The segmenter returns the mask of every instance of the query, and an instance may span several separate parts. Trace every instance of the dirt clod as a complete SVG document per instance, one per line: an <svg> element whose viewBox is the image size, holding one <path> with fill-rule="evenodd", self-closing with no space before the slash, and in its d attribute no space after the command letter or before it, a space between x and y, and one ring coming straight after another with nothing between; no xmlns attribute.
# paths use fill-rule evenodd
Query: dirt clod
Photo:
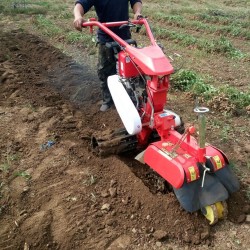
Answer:
<svg viewBox="0 0 250 250"><path fill-rule="evenodd" d="M237 223L242 223L246 220L246 216L247 215L243 214L239 216L237 220Z"/></svg>
<svg viewBox="0 0 250 250"><path fill-rule="evenodd" d="M250 205L246 205L245 207L244 205L243 212L246 214L250 214Z"/></svg>
<svg viewBox="0 0 250 250"><path fill-rule="evenodd" d="M246 223L250 224L250 215L247 215L246 218L245 222L246 220Z"/></svg>
<svg viewBox="0 0 250 250"><path fill-rule="evenodd" d="M154 238L158 240L165 240L166 239L168 235L166 231L160 230L156 230L153 234Z"/></svg>
<svg viewBox="0 0 250 250"><path fill-rule="evenodd" d="M110 195L113 199L117 194L117 189L113 187L112 186L109 190Z"/></svg>

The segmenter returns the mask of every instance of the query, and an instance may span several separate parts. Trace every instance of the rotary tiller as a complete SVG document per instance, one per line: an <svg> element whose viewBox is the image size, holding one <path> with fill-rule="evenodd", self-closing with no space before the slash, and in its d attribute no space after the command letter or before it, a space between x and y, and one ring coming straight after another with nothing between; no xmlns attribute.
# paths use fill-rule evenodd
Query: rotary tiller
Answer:
<svg viewBox="0 0 250 250"><path fill-rule="evenodd" d="M167 101L167 94L170 82L170 76L174 71L173 67L155 40L148 23L144 17L138 20L105 23L101 23L93 19L83 23L82 27L89 27L93 33L93 26L97 26L112 38L113 42L106 43L107 47L114 50L117 60L117 74L108 77L108 86L116 108L125 128L124 130L116 131L107 138L92 138L92 146L102 155L110 153L119 153L134 150L142 150L135 158L149 166L171 185L177 198L184 209L189 212L201 210L211 224L215 224L221 218L225 218L227 214L227 208L226 201L231 193L236 192L239 188L239 183L229 166L228 159L222 151L209 144L205 143L205 114L209 109L202 107L197 107L193 110L198 114L199 126L199 138L198 142L192 135L195 131L194 125L180 131L183 125L179 116L172 111L164 109ZM139 27L144 25L151 45L139 48L133 39L124 40L113 33L111 27Z"/></svg>

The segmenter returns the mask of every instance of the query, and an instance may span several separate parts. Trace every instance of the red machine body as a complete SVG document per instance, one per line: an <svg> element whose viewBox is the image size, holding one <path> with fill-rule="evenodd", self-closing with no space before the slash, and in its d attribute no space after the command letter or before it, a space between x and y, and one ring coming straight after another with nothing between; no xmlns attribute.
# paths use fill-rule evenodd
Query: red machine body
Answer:
<svg viewBox="0 0 250 250"><path fill-rule="evenodd" d="M88 27L97 26L113 38L117 43L120 48L118 55L118 74L122 81L132 82L130 78L139 77L143 78L145 82L145 91L142 96L137 97L139 100L136 106L142 122L142 130L136 135L139 146L145 148L143 160L147 164L168 182L173 186L177 197L183 207L188 211L192 212L205 206L228 199L228 194L239 190L239 184L236 178L228 167L228 161L224 153L210 145L200 146L197 141L192 135L194 131L194 127L190 127L185 130L184 134L181 134L175 130L176 124L175 115L169 115L163 110L167 102L167 93L169 88L169 84L170 75L175 71L160 47L156 43L146 19L141 19L130 22L126 21L110 23L101 23L94 21L83 23L83 27L90 26ZM111 31L108 27L127 25L144 25L146 29L150 42L149 46L142 48L135 47L123 40ZM155 130L161 139L148 145L149 137Z"/></svg>
<svg viewBox="0 0 250 250"><path fill-rule="evenodd" d="M138 68L137 69L134 63L128 55L123 51L121 51L118 55L118 60L119 74L120 76L128 78L137 76L139 75Z"/></svg>

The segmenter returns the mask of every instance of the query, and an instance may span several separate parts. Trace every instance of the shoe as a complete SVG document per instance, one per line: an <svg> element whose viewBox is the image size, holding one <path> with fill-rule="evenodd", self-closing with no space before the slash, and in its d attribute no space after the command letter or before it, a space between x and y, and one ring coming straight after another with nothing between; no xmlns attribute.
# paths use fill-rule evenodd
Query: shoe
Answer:
<svg viewBox="0 0 250 250"><path fill-rule="evenodd" d="M110 109L111 105L109 104L104 103L106 104L102 104L100 108L100 111L104 112Z"/></svg>

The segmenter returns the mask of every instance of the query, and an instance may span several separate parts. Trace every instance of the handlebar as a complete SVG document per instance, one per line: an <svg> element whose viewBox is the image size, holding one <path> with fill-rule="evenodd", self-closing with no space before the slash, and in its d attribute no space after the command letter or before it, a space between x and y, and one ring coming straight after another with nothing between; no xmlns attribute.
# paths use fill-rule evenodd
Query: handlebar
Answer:
<svg viewBox="0 0 250 250"><path fill-rule="evenodd" d="M87 22L83 22L82 25L82 27L90 27L90 31L92 34L93 30L93 26L97 26L98 27L120 44L124 47L126 47L128 44L122 39L118 36L111 30L108 28L113 27L118 27L118 26L131 24L138 25L144 25L146 29L148 35L152 45L157 45L155 40L148 23L147 20L148 19L142 18L138 20L126 21L110 22L102 23L98 21L94 18L90 18Z"/></svg>
<svg viewBox="0 0 250 250"><path fill-rule="evenodd" d="M95 26L99 26L99 27L103 26L108 27L117 27L123 25L125 25L131 23L136 25L137 24L143 25L144 24L144 20L146 20L147 19L142 19L144 18L138 20L126 21L111 22L101 23L94 18L90 18L87 22L82 23L82 27Z"/></svg>

